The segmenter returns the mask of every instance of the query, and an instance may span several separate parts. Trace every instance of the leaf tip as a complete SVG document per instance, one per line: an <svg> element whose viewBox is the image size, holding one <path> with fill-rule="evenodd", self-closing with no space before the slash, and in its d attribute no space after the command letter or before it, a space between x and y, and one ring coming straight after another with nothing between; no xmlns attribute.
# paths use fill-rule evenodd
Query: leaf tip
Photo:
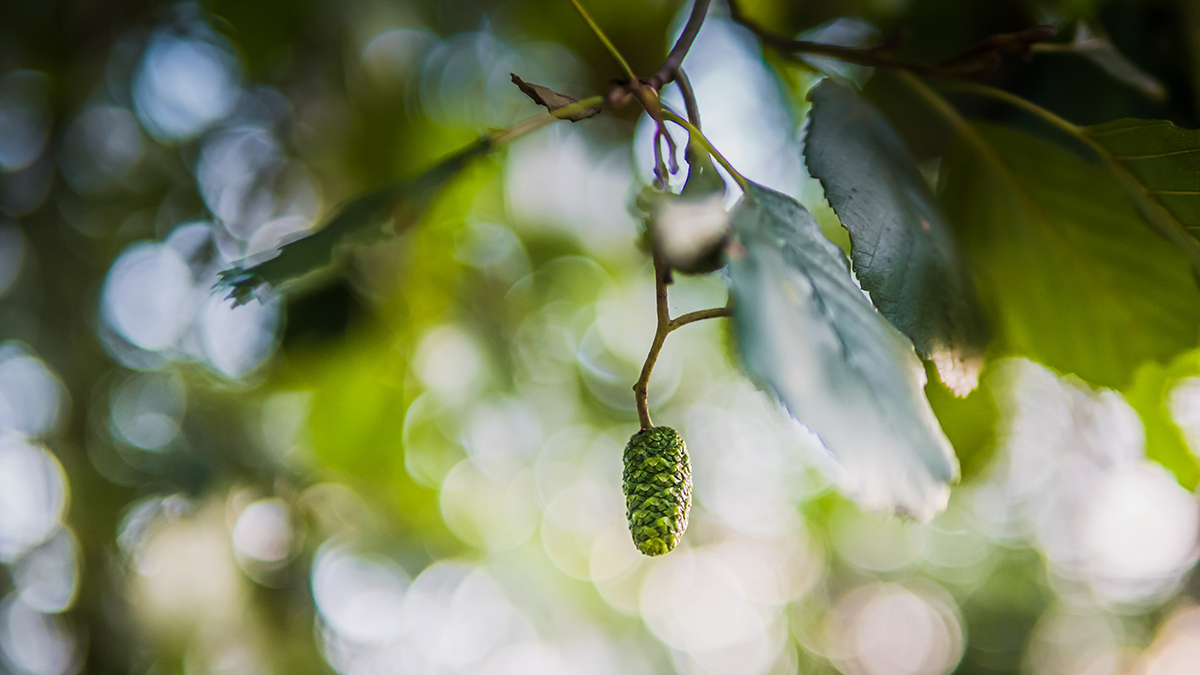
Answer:
<svg viewBox="0 0 1200 675"><path fill-rule="evenodd" d="M958 398L964 398L977 388L981 372L984 365L984 359L982 355L970 356L962 356L950 350L934 351L930 357L943 384Z"/></svg>
<svg viewBox="0 0 1200 675"><path fill-rule="evenodd" d="M214 292L230 291L225 297L226 300L233 300L233 308L249 303L250 299L255 297L255 290L266 282L263 278L252 270L255 268L245 268L236 266L219 273L219 277L213 288Z"/></svg>

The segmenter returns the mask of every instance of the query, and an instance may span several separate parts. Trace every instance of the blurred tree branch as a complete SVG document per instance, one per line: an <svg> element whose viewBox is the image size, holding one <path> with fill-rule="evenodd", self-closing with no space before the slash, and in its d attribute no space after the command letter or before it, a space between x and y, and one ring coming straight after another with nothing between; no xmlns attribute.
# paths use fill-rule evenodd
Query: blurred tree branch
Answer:
<svg viewBox="0 0 1200 675"><path fill-rule="evenodd" d="M852 47L785 38L774 34L753 22L743 14L736 0L728 0L731 18L760 38L762 42L792 58L807 54L827 57L864 66L895 68L917 74L954 78L976 78L986 76L996 71L1003 63L1005 55L1015 55L1027 60L1031 55L1033 46L1054 37L1056 30L1053 26L1041 25L1019 31L994 35L972 48L937 64L927 64L895 58L890 53L894 45L891 40L875 47L866 48Z"/></svg>
<svg viewBox="0 0 1200 675"><path fill-rule="evenodd" d="M711 0L695 0L690 16L680 36L662 64L655 74L645 80L644 83L658 90L675 80L678 76L683 61L690 49L706 17Z"/></svg>

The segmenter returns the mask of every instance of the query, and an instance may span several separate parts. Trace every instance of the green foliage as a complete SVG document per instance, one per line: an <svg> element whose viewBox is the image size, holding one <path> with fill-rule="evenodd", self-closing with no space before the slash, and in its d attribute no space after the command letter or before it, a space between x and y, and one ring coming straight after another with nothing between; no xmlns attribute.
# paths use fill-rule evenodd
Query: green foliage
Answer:
<svg viewBox="0 0 1200 675"><path fill-rule="evenodd" d="M453 550L458 546L440 516L436 490L416 482L404 444L405 430L403 424L410 401L404 390L405 365L392 341L381 335L366 335L341 350L306 355L309 365L300 384L312 391L311 410L308 426L315 455L322 465L347 478L378 501L393 507L397 523L403 529L447 550Z"/></svg>
<svg viewBox="0 0 1200 675"><path fill-rule="evenodd" d="M932 364L927 366L929 381L925 388L925 393L942 429L953 446L961 468L962 480L967 483L979 476L989 465L997 448L997 427L1000 417L992 381L992 368L987 368L981 373L978 386L965 397L955 393L934 376Z"/></svg>
<svg viewBox="0 0 1200 675"><path fill-rule="evenodd" d="M10 637L39 629L55 638L25 650L85 672L210 671L231 653L263 673L367 669L401 652L419 666L424 644L469 644L468 666L491 670L552 658L570 672L580 626L592 644L633 655L619 672L728 669L727 655L755 652L754 672L860 672L858 638L883 618L920 617L930 672L1010 673L1059 665L1054 596L1068 589L1070 613L1101 606L1107 580L1055 550L1062 528L1038 530L1024 515L1047 501L1083 510L1091 496L1050 491L1120 476L1121 466L1063 476L1096 442L1091 388L1035 370L1062 410L1006 404L1029 391L1002 389L1000 358L1016 354L1119 392L1142 419L1147 453L1190 491L1200 485L1200 465L1173 409L1200 376L1200 132L1137 118L1080 128L1048 111L1093 120L1152 116L1195 128L1196 8L1182 0L919 0L750 0L704 3L582 0L612 40L599 41L566 1L210 2L13 4L0 15L0 105L15 133L0 140L0 322L46 362L56 385L58 424L33 434L59 458L71 507L54 538L6 560L0 663L9 668ZM174 57L199 64L208 46L228 59L232 108L169 140L155 133L145 99L149 40L197 39ZM642 116L690 130L683 193L645 187L660 222L669 210L690 259L653 245L638 253L621 210L631 140ZM150 239L194 308L157 316L167 344L136 343L95 299L120 251ZM681 435L664 426L635 433L624 450L625 517L637 549L648 556L671 552L692 519L689 548L664 561L631 560L615 498L619 442L633 422L627 376L657 320L644 378L675 327L732 313L733 320L671 339L655 378L654 417L694 425L698 510L691 515L691 464ZM193 297L231 251L255 250L271 231L258 222L308 218L321 195L355 195L307 235L224 273L222 290L242 306L266 283L286 292L292 328L279 340L278 302L236 311ZM974 483L929 527L861 515L790 447L817 444L805 430L780 428L730 368L742 368L829 448L828 476L862 505L928 519L945 506L954 480ZM734 146L768 123L793 136L809 114L805 164L825 192L795 173L771 177L835 228L854 269L798 201L745 180L771 166L797 170L795 152ZM688 80L662 60L690 6L712 8L687 64L711 138L680 120L674 89ZM1131 660L1160 614L1133 606L1107 654ZM187 391L176 411L161 411L127 384L149 375L178 377ZM506 162L474 161L554 120L580 121ZM79 591L73 606L32 608L31 569ZM252 344L265 355L236 376L204 367L220 349ZM154 605L196 617L196 631L157 644ZM791 100L756 91L735 77L767 65L791 85ZM343 275L336 290L310 304L294 296L323 270ZM162 448L132 447L130 423L172 435ZM1140 471L1136 433L1120 417L1119 451ZM856 548L908 554L906 562L868 564L848 553ZM35 404L0 392L1 427ZM336 552L356 584L318 582ZM399 606L447 619L414 634ZM716 161L746 192L732 214ZM44 78L45 91L9 92L8 76ZM981 67L968 82L939 77L946 63ZM831 81L807 90L823 72L862 84L871 100ZM1184 576L1155 569L1158 604ZM186 113L206 73L166 106ZM509 68L555 88L515 81L547 114L506 82ZM1064 461L1037 453L1042 422ZM247 519L250 503L278 516L268 529ZM1017 471L1022 450L1047 468L1043 475ZM223 577L232 590L216 609L205 598ZM1048 42L1052 19L1061 35L1077 18L1075 41ZM125 300L155 300L157 288L131 288ZM69 565L41 564L64 541ZM24 385L26 373L7 365L2 383ZM423 174L412 171L485 134ZM719 95L750 103L732 116ZM707 615L732 608L748 622ZM1046 36L1013 43L1014 30Z"/></svg>
<svg viewBox="0 0 1200 675"><path fill-rule="evenodd" d="M964 130L942 164L941 204L958 236L976 278L998 340L997 353L1027 356L1062 373L1072 373L1099 386L1126 387L1145 361L1165 362L1195 345L1200 329L1200 294L1192 280L1185 255L1146 227L1111 174L1054 144L1011 129L976 124Z"/></svg>
<svg viewBox="0 0 1200 675"><path fill-rule="evenodd" d="M687 527L691 503L691 466L683 438L673 428L660 426L638 431L630 438L623 452L623 489L626 500L627 520L635 546L646 556L658 556L669 552L676 547Z"/></svg>
<svg viewBox="0 0 1200 675"><path fill-rule="evenodd" d="M776 395L794 417L817 434L845 472L844 484L861 501L871 508L899 510L925 520L945 506L949 483L957 479L958 467L951 448L923 394L926 375L908 340L877 313L854 282L842 251L822 235L813 216L792 198L751 183L731 219L735 238L729 257L734 315L742 361L748 372Z"/></svg>
<svg viewBox="0 0 1200 675"><path fill-rule="evenodd" d="M1085 135L1110 154L1106 158L1142 215L1161 234L1181 247L1191 258L1200 276L1200 193L1194 180L1200 155L1200 131L1180 129L1170 121L1125 119L1083 129Z"/></svg>
<svg viewBox="0 0 1200 675"><path fill-rule="evenodd" d="M827 199L850 236L855 275L882 314L912 341L919 355L936 362L942 380L963 396L975 387L989 336L973 287L949 227L909 151L883 116L856 91L828 80L815 87L810 94L812 104L805 146L805 158L810 174L821 181Z"/></svg>
<svg viewBox="0 0 1200 675"><path fill-rule="evenodd" d="M1123 392L1128 403L1139 415L1144 427L1147 457L1171 471L1181 485L1189 490L1195 490L1200 481L1200 463L1190 449L1179 427L1173 419L1168 405L1170 393L1183 379L1200 375L1200 352L1193 350L1181 355L1169 364L1150 362L1145 364L1138 370L1130 387Z"/></svg>
<svg viewBox="0 0 1200 675"><path fill-rule="evenodd" d="M330 264L339 248L347 245L368 243L390 234L396 234L416 224L422 213L443 185L463 170L471 160L492 151L492 142L488 136L459 151L420 175L368 193L345 205L319 230L282 246L274 258L246 267L235 267L223 273L221 281L230 288L229 296L237 306L249 302L255 288L265 284L277 287ZM390 215L392 222L390 229L381 225Z"/></svg>

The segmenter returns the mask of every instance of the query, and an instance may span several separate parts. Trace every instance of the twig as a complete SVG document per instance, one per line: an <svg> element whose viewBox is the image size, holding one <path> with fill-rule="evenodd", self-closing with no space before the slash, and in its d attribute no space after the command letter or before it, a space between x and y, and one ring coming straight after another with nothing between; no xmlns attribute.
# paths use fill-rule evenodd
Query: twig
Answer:
<svg viewBox="0 0 1200 675"><path fill-rule="evenodd" d="M695 0L690 16L679 38L656 73L644 81L647 85L659 90L677 78L682 63L700 30L706 17L711 0Z"/></svg>
<svg viewBox="0 0 1200 675"><path fill-rule="evenodd" d="M633 387L640 425L644 430L653 426L648 407L648 387L652 372L667 337L673 331L683 326L702 320L731 316L732 312L730 306L694 311L672 319L669 314L667 287L671 284L671 270L659 254L655 253L653 257L655 272L656 306L656 328L655 335L639 377Z"/></svg>
<svg viewBox="0 0 1200 675"><path fill-rule="evenodd" d="M681 66L675 70L676 76L675 82L679 89L684 102L688 119L698 130L701 126L700 119L700 114L697 101L690 80Z"/></svg>
<svg viewBox="0 0 1200 675"><path fill-rule="evenodd" d="M648 429L653 426L648 407L648 386L652 371L670 329L671 320L667 303L667 290L669 269L659 254L655 253L653 257L655 272L656 304L656 332L639 377L633 387L639 420L642 429Z"/></svg>
<svg viewBox="0 0 1200 675"><path fill-rule="evenodd" d="M1014 54L1028 58L1036 44L1051 39L1057 31L1053 26L1037 26L1019 31L991 36L981 44L936 65L907 61L890 56L887 46L867 48L850 47L790 39L773 34L750 20L742 13L736 0L728 0L731 18L758 36L763 43L792 57L803 54L827 57L858 65L899 69L921 75L930 75L955 78L967 78L982 77L992 73L1003 63L1002 54Z"/></svg>
<svg viewBox="0 0 1200 675"><path fill-rule="evenodd" d="M689 150L694 141L711 155L747 190L749 184L699 131L699 112L691 85L681 68L681 64L692 45L706 16L711 0L695 0L691 14L683 32L655 75L645 80L638 79L625 59L577 0L570 1L615 59L619 62L629 79L616 87L602 98L610 104L626 101L630 95L637 99L657 126L654 138L656 179L664 188L669 180L666 172L677 173L676 147L663 122L672 121L689 131ZM688 313L672 321L667 302L667 287L671 282L671 269L656 251L653 255L656 295L656 332L639 377L633 388L640 425L644 430L653 427L648 404L648 385L655 364L668 334L679 327L704 319L729 315L729 308L719 308ZM662 104L659 94L660 88L673 81L678 81L690 119L686 120ZM660 140L666 143L670 156L669 164L664 168Z"/></svg>
<svg viewBox="0 0 1200 675"><path fill-rule="evenodd" d="M950 124L961 137L974 148L979 155L992 170L1018 194L1025 194L1023 189L992 147L988 144L973 126L943 97L911 73L901 72L897 77L909 87L937 113Z"/></svg>
<svg viewBox="0 0 1200 675"><path fill-rule="evenodd" d="M654 157L654 173L655 177L654 184L655 188L660 190L665 189L669 182L669 172L664 159L662 149L662 140L664 136L670 138L662 123L656 121L656 128L653 139Z"/></svg>
<svg viewBox="0 0 1200 675"><path fill-rule="evenodd" d="M669 332L694 322L713 318L728 317L732 315L732 308L728 306L695 311L682 315L670 321L669 328Z"/></svg>

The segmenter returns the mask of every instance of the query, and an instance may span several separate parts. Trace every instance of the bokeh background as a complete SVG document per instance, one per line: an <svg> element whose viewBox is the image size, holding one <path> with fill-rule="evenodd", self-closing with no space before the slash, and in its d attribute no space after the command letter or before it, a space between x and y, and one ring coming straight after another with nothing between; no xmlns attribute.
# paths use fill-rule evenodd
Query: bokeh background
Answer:
<svg viewBox="0 0 1200 675"><path fill-rule="evenodd" d="M692 523L680 549L660 559L641 558L628 539L620 490L621 448L638 426L630 390L654 331L653 273L639 240L635 195L652 179L651 126L630 108L577 124L560 123L474 165L436 200L417 228L397 239L353 251L338 270L234 309L213 287L219 272L320 224L336 205L374 186L415 174L479 135L539 112L509 81L509 73L578 97L603 93L619 72L566 0L281 0L193 2L51 0L0 4L0 672L27 675L86 673L481 673L485 674L618 673L925 675L980 673L1183 675L1200 671L1200 587L1194 579L1200 517L1196 494L1147 456L1148 433L1129 393L1094 389L1023 360L990 361L980 391L958 402L934 378L928 390L965 467L947 512L926 526L863 512L832 490L814 440L738 373L720 320L673 333L655 371L650 398L655 420L684 434L695 466ZM906 28L903 55L936 61L998 32L1044 23L1102 33L1165 94L1117 80L1078 54L1050 53L1004 67L992 80L1082 124L1145 115L1195 128L1200 69L1200 14L1188 1L755 0L744 10L774 31L851 41ZM717 1L687 61L708 136L748 178L798 197L845 243L801 157L806 92L817 76L766 53ZM654 72L690 9L673 0L607 0L586 3L639 73ZM1200 453L1200 379L1153 370L1178 435ZM725 284L718 275L678 278L670 293L674 314L725 303ZM1030 120L977 102L967 113L1025 127ZM913 141L934 158L938 134Z"/></svg>

